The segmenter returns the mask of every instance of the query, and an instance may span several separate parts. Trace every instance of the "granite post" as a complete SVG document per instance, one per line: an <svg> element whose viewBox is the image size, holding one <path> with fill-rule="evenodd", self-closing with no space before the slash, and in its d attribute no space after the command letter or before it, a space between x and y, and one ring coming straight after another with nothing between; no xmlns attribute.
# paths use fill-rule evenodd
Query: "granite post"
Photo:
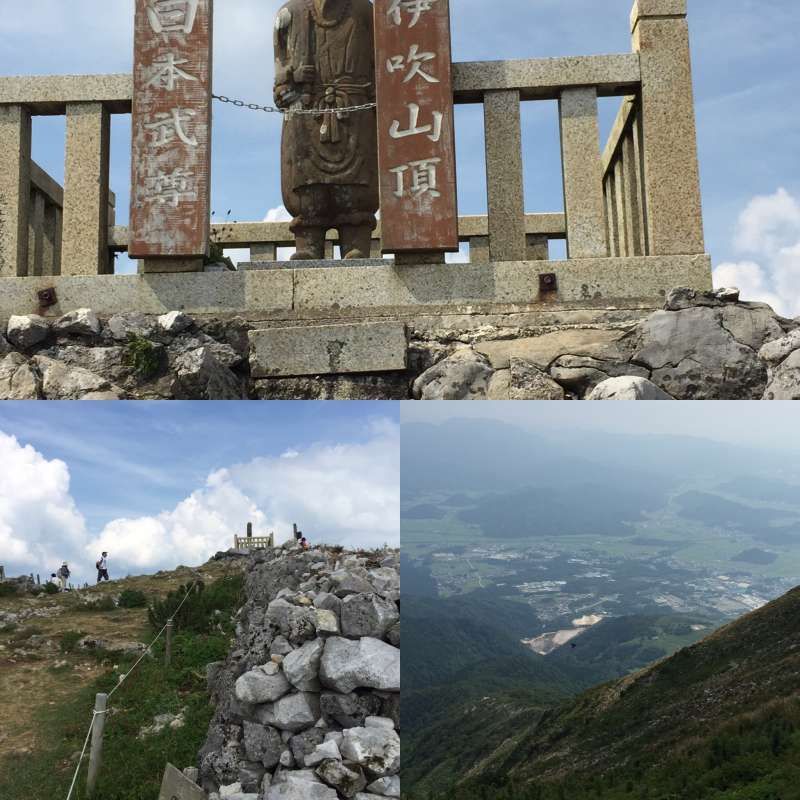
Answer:
<svg viewBox="0 0 800 800"><path fill-rule="evenodd" d="M561 95L559 106L565 210L567 230L567 249L569 258L605 257L609 254L604 220L603 185L599 144L599 132L596 88L591 87L565 89Z"/></svg>
<svg viewBox="0 0 800 800"><path fill-rule="evenodd" d="M705 249L703 232L690 52L686 0L635 0L631 16L631 24L634 50L640 54L641 82L641 115L644 151L644 193L646 202L649 255L702 254Z"/></svg>
<svg viewBox="0 0 800 800"><path fill-rule="evenodd" d="M0 106L0 278L25 276L28 265L28 221L30 192L31 136L31 117L28 109L20 105Z"/></svg>
<svg viewBox="0 0 800 800"><path fill-rule="evenodd" d="M66 142L63 221L61 251L61 275L105 275L111 271L108 250L108 214L110 115L103 103L96 102L67 103L66 116Z"/></svg>
<svg viewBox="0 0 800 800"><path fill-rule="evenodd" d="M526 245L520 111L520 94L518 90L486 91L484 98L484 115L488 201L489 255L491 261L523 261L526 256Z"/></svg>

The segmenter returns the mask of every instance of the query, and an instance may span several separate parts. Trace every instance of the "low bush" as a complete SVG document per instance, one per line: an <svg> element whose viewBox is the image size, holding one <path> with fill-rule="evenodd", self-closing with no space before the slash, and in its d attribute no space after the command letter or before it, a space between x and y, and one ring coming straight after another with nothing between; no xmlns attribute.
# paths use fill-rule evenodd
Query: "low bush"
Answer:
<svg viewBox="0 0 800 800"><path fill-rule="evenodd" d="M119 608L141 608L147 606L147 597L142 591L133 589L126 589L121 592L117 604Z"/></svg>
<svg viewBox="0 0 800 800"><path fill-rule="evenodd" d="M74 652L77 647L79 641L83 638L84 634L78 631L70 630L62 633L60 641L60 650L65 653L69 653Z"/></svg>

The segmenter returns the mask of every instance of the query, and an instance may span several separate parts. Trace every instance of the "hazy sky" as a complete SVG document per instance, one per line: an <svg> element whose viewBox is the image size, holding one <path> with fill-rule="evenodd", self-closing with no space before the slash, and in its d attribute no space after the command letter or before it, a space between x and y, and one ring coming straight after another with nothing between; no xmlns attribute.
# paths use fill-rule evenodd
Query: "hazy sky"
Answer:
<svg viewBox="0 0 800 800"><path fill-rule="evenodd" d="M714 260L720 285L740 284L747 299L766 299L787 314L800 315L800 102L797 53L800 42L800 14L796 0L689 0L707 247ZM454 59L460 61L629 52L629 0L451 0ZM131 68L133 0L26 0L0 16L0 74L129 72ZM255 220L281 207L279 173L280 117L214 104L213 205L217 219ZM217 0L215 7L215 92L267 104L272 96L272 25L280 0ZM556 102L523 104L526 206L530 212L560 211L563 205ZM459 106L456 118L461 213L484 213L486 206L482 115L480 106ZM111 185L118 197L118 219L122 225L127 219L130 134L129 118L120 115L113 120ZM63 119L38 118L34 130L34 157L59 180L63 177ZM615 113L614 100L601 101L603 140Z"/></svg>
<svg viewBox="0 0 800 800"><path fill-rule="evenodd" d="M232 546L234 534L244 534L247 521L252 521L257 535L275 531L278 543L286 540L295 521L313 541L370 547L399 543L399 407L393 403L352 402L186 403L28 403L0 402L0 561L11 575L32 571L48 575L66 558L78 580L92 579L92 567L101 550L109 550L112 576L203 563L215 552Z"/></svg>
<svg viewBox="0 0 800 800"><path fill-rule="evenodd" d="M594 430L635 434L668 434L780 449L782 457L791 458L796 463L800 449L800 404L791 402L735 401L635 402L498 402L448 402L402 403L401 422L439 422L453 418L498 419L534 430L548 431L557 435L559 430Z"/></svg>

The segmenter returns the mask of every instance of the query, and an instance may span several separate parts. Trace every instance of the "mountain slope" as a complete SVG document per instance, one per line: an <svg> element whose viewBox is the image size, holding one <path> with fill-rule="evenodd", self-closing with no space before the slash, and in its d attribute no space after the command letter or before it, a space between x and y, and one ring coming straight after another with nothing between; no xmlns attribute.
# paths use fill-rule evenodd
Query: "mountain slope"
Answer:
<svg viewBox="0 0 800 800"><path fill-rule="evenodd" d="M597 687L554 709L520 715L505 727L506 739L461 776L459 797L481 797L482 787L491 787L488 796L501 798L500 787L524 787L505 796L544 799L565 797L622 798L706 798L738 800L792 800L800 794L800 587L755 612L725 626L702 641L626 678ZM497 724L496 709L488 702L474 712L475 719L484 716L486 725Z"/></svg>

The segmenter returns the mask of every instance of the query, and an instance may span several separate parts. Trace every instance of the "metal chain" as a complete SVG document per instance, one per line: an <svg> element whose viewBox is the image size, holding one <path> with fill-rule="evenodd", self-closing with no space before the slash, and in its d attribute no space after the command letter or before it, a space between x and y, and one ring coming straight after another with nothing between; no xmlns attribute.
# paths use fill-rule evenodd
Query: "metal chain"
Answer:
<svg viewBox="0 0 800 800"><path fill-rule="evenodd" d="M260 111L268 113L276 113L288 116L293 115L311 115L316 116L331 112L342 113L347 113L365 110L373 109L377 107L377 103L373 102L342 108L320 109L282 109L272 106L259 105L254 103L247 103L238 99L233 99L223 95L212 95L212 97L222 103L232 104L237 107L255 111Z"/></svg>

